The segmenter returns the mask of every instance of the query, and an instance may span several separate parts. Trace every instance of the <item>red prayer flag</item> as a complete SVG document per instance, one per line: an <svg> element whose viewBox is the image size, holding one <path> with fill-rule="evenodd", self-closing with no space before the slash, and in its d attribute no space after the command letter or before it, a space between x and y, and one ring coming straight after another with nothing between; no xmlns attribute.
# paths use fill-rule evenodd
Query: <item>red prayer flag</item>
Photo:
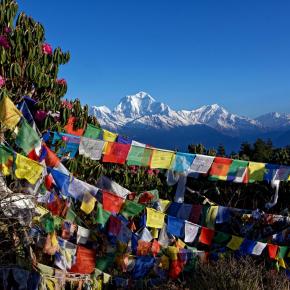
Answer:
<svg viewBox="0 0 290 290"><path fill-rule="evenodd" d="M202 209L202 205L197 205L193 204L192 207L189 219L189 221L195 224L199 224L199 221Z"/></svg>
<svg viewBox="0 0 290 290"><path fill-rule="evenodd" d="M221 157L215 157L213 164L212 163L211 169L209 175L215 178L222 179L226 179L228 173L230 168L231 162L232 164L232 159Z"/></svg>
<svg viewBox="0 0 290 290"><path fill-rule="evenodd" d="M177 279L181 272L182 272L183 268L183 264L182 262L178 260L175 260L171 262L169 273L169 277L173 279Z"/></svg>
<svg viewBox="0 0 290 290"><path fill-rule="evenodd" d="M48 167L57 167L59 165L60 161L60 160L52 150L45 144L43 144L43 147L46 149L47 153L45 157L45 162Z"/></svg>
<svg viewBox="0 0 290 290"><path fill-rule="evenodd" d="M125 164L131 145L129 144L123 144L115 142L108 143L108 144L106 148L106 152L104 154L102 161L105 162L117 163L121 164Z"/></svg>
<svg viewBox="0 0 290 290"><path fill-rule="evenodd" d="M199 239L199 242L204 244L207 245L211 245L215 232L214 230L208 228L202 227Z"/></svg>
<svg viewBox="0 0 290 290"><path fill-rule="evenodd" d="M111 234L117 236L119 234L121 227L121 221L116 217L111 215L109 218L108 231Z"/></svg>
<svg viewBox="0 0 290 290"><path fill-rule="evenodd" d="M106 191L102 191L103 195L103 209L110 212L115 213L119 213L124 202L124 199L118 196Z"/></svg>
<svg viewBox="0 0 290 290"><path fill-rule="evenodd" d="M154 257L160 252L160 245L156 239L154 239L152 243L151 250Z"/></svg>
<svg viewBox="0 0 290 290"><path fill-rule="evenodd" d="M275 259L277 254L278 249L278 245L269 244L267 245L269 256L271 259Z"/></svg>

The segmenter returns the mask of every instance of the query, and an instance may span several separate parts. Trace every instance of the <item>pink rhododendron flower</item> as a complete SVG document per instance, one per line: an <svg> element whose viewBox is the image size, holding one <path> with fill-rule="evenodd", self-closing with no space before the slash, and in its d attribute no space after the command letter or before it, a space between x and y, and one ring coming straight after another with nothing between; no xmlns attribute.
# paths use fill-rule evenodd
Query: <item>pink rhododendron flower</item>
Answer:
<svg viewBox="0 0 290 290"><path fill-rule="evenodd" d="M72 103L66 100L63 100L62 102L62 106L68 108L70 111L73 107Z"/></svg>
<svg viewBox="0 0 290 290"><path fill-rule="evenodd" d="M5 47L3 48L8 49L10 46L8 39L6 35L0 35L0 46Z"/></svg>
<svg viewBox="0 0 290 290"><path fill-rule="evenodd" d="M57 82L56 83L60 85L66 85L66 80L64 79L59 79L55 81Z"/></svg>
<svg viewBox="0 0 290 290"><path fill-rule="evenodd" d="M12 31L13 30L9 27L7 25L4 29L4 31L6 34L10 34Z"/></svg>
<svg viewBox="0 0 290 290"><path fill-rule="evenodd" d="M148 169L147 172L149 175L154 175L154 170L150 169Z"/></svg>
<svg viewBox="0 0 290 290"><path fill-rule="evenodd" d="M4 86L5 84L5 80L0 74L0 87Z"/></svg>
<svg viewBox="0 0 290 290"><path fill-rule="evenodd" d="M48 55L52 55L52 48L49 44L45 43L46 44L42 44L42 50L43 54Z"/></svg>
<svg viewBox="0 0 290 290"><path fill-rule="evenodd" d="M47 113L46 112L42 110L38 110L35 114L35 116L34 116L37 121L42 121L47 117Z"/></svg>

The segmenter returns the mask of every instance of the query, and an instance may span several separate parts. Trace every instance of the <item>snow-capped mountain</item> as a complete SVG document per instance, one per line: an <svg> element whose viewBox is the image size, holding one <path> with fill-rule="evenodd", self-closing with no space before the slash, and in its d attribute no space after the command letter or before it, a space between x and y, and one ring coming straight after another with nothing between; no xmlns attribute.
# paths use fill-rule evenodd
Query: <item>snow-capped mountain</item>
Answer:
<svg viewBox="0 0 290 290"><path fill-rule="evenodd" d="M290 143L290 125L290 114L269 113L254 119L230 113L224 108L216 104L203 106L199 108L191 110L174 110L164 103L156 101L153 97L143 91L139 93L122 98L118 105L112 110L105 106L98 107L94 106L90 108L90 114L96 116L101 126L108 129L131 137L141 142L164 148L186 150L188 144L197 143L201 143L208 147L216 147L220 144L224 144L228 150L237 150L243 141L253 142L258 138L266 139L271 138L276 146L284 146Z"/></svg>
<svg viewBox="0 0 290 290"><path fill-rule="evenodd" d="M254 129L263 127L260 122L246 117L236 115L230 113L222 107L216 104L204 106L194 110L182 110L176 111L172 109L167 105L161 102L156 101L152 96L144 92L140 92L135 95L131 95L124 97L116 107L112 111L108 108L104 106L98 107L94 106L90 108L90 113L98 118L98 120L103 127L111 129L117 130L123 127L138 127L143 126L155 128L171 129L175 127L195 125L206 125L214 129L230 131Z"/></svg>

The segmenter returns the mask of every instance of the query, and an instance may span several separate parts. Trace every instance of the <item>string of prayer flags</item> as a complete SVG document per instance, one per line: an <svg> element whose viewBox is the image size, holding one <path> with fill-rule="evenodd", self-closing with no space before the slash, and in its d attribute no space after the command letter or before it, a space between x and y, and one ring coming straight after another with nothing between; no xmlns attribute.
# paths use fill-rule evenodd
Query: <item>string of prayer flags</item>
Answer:
<svg viewBox="0 0 290 290"><path fill-rule="evenodd" d="M248 166L249 176L249 182L262 181L263 181L265 170L265 165L264 163L252 162L250 161Z"/></svg>
<svg viewBox="0 0 290 290"><path fill-rule="evenodd" d="M83 136L83 137L93 139L99 139L102 131L101 128L99 128L91 124L87 124L87 127Z"/></svg>
<svg viewBox="0 0 290 290"><path fill-rule="evenodd" d="M146 208L147 212L146 221L146 226L148 227L157 228L161 229L162 228L164 224L164 220L165 214L154 209L150 208Z"/></svg>
<svg viewBox="0 0 290 290"><path fill-rule="evenodd" d="M30 184L34 184L38 181L41 176L43 172L44 168L41 164L22 155L18 154L16 154L16 159L15 163L16 167L15 172L16 177L20 179L26 179Z"/></svg>
<svg viewBox="0 0 290 290"><path fill-rule="evenodd" d="M106 141L111 142L115 142L117 138L118 134L110 132L110 131L103 129L102 128L103 134L103 140Z"/></svg>
<svg viewBox="0 0 290 290"><path fill-rule="evenodd" d="M201 230L199 238L199 242L206 245L211 245L215 234L215 231L211 229L203 227L201 227Z"/></svg>
<svg viewBox="0 0 290 290"><path fill-rule="evenodd" d="M247 171L248 161L237 160L233 160L232 164L230 166L229 171L227 175L227 181L232 181L237 183L241 183L244 182L245 176Z"/></svg>
<svg viewBox="0 0 290 290"><path fill-rule="evenodd" d="M204 174L208 173L208 172L210 169L215 158L215 157L196 154L196 155L191 165L190 170L192 172Z"/></svg>
<svg viewBox="0 0 290 290"><path fill-rule="evenodd" d="M0 145L0 171L1 171L3 175L10 175L11 173L12 168L13 164L13 151L12 151L5 146L1 144Z"/></svg>
<svg viewBox="0 0 290 290"><path fill-rule="evenodd" d="M105 144L105 141L101 140L97 140L85 137L81 137L81 139L79 147L79 154L91 159L92 160L100 160L102 156L103 149Z"/></svg>
<svg viewBox="0 0 290 290"><path fill-rule="evenodd" d="M89 192L86 192L83 197L82 203L80 209L87 214L90 214L93 210L95 206L96 200L96 198L92 196Z"/></svg>
<svg viewBox="0 0 290 290"><path fill-rule="evenodd" d="M119 213L124 202L124 199L120 197L109 192L103 190L102 192L103 198L103 206L104 210L108 211L112 213Z"/></svg>
<svg viewBox="0 0 290 290"><path fill-rule="evenodd" d="M140 214L140 212L142 212L144 208L144 205L128 200L126 200L121 212L121 214L127 218L132 217L133 217Z"/></svg>
<svg viewBox="0 0 290 290"><path fill-rule="evenodd" d="M33 149L40 143L40 139L37 133L29 124L26 120L22 118L21 124L17 134L15 142L18 147L20 148L27 154Z"/></svg>
<svg viewBox="0 0 290 290"><path fill-rule="evenodd" d="M184 242L186 243L190 243L194 242L195 239L197 235L199 230L199 226L188 221L185 221L185 237Z"/></svg>
<svg viewBox="0 0 290 290"><path fill-rule="evenodd" d="M168 215L167 218L167 231L171 234L177 237L183 237L184 235L184 220L179 219L175 217Z"/></svg>
<svg viewBox="0 0 290 290"><path fill-rule="evenodd" d="M5 96L3 96L0 102L0 121L9 129L13 130L20 120L20 119L22 116L22 114L16 107L9 97Z"/></svg>
<svg viewBox="0 0 290 290"><path fill-rule="evenodd" d="M106 151L104 154L102 161L105 162L109 162L114 163L123 164L125 163L130 149L130 145L128 144L124 144L113 142L114 143L109 142L107 146Z"/></svg>
<svg viewBox="0 0 290 290"><path fill-rule="evenodd" d="M228 242L227 247L234 251L239 249L244 239L244 238L233 235L232 234L231 240Z"/></svg>
<svg viewBox="0 0 290 290"><path fill-rule="evenodd" d="M195 157L195 154L185 153L177 152L173 164L174 165L170 168L176 172L184 172L188 171Z"/></svg>
<svg viewBox="0 0 290 290"><path fill-rule="evenodd" d="M209 174L210 175L209 179L212 180L227 180L227 175L229 171L232 161L231 159L222 157L215 157L214 161L211 167Z"/></svg>
<svg viewBox="0 0 290 290"><path fill-rule="evenodd" d="M150 164L150 168L169 169L171 165L172 160L174 157L174 153L169 151L164 151L156 149L154 149L152 155L152 156Z"/></svg>

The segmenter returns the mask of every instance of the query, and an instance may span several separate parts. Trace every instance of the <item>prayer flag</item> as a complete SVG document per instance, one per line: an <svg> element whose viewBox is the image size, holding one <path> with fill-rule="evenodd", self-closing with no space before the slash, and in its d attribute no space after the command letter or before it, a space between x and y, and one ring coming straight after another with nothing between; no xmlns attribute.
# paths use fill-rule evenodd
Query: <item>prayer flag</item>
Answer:
<svg viewBox="0 0 290 290"><path fill-rule="evenodd" d="M214 229L215 225L216 218L218 211L218 206L210 206L209 210L207 211L206 220L206 226L209 228Z"/></svg>
<svg viewBox="0 0 290 290"><path fill-rule="evenodd" d="M227 175L227 180L239 183L242 183L244 180L246 174L248 163L248 161L237 160L233 160L232 164L230 166L229 171Z"/></svg>
<svg viewBox="0 0 290 290"><path fill-rule="evenodd" d="M136 258L135 266L132 272L132 275L133 279L139 279L145 277L153 267L155 262L155 258L150 256L141 256Z"/></svg>
<svg viewBox="0 0 290 290"><path fill-rule="evenodd" d="M137 235L139 236L141 241L150 242L153 238L150 232L147 227L144 227L140 233Z"/></svg>
<svg viewBox="0 0 290 290"><path fill-rule="evenodd" d="M196 154L195 158L194 159L190 168L190 171L193 172L199 173L206 174L209 170L210 169L215 157Z"/></svg>
<svg viewBox="0 0 290 290"><path fill-rule="evenodd" d="M108 232L113 235L116 236L118 235L121 229L121 226L122 222L116 217L112 215L109 217Z"/></svg>
<svg viewBox="0 0 290 290"><path fill-rule="evenodd" d="M150 208L146 208L147 212L146 225L147 227L158 228L162 228L164 224L164 220L165 214L161 212L157 211L154 209Z"/></svg>
<svg viewBox="0 0 290 290"><path fill-rule="evenodd" d="M256 244L253 249L252 252L252 254L257 255L261 255L261 254L267 245L267 243L257 242L256 243Z"/></svg>
<svg viewBox="0 0 290 290"><path fill-rule="evenodd" d="M265 170L265 165L264 163L252 162L250 161L248 166L249 174L249 182L262 181L263 181Z"/></svg>
<svg viewBox="0 0 290 290"><path fill-rule="evenodd" d="M153 151L144 147L136 146L134 146L132 145L130 149L129 153L127 157L127 163L130 167L130 165L144 166L148 166L148 164L149 164L152 152Z"/></svg>
<svg viewBox="0 0 290 290"><path fill-rule="evenodd" d="M168 220L167 231L171 234L177 237L183 237L184 235L184 220L182 220L172 216L168 216Z"/></svg>
<svg viewBox="0 0 290 290"><path fill-rule="evenodd" d="M193 222L191 223L199 224L199 221L202 209L202 205L197 205L193 204L192 207L191 213L190 214L189 221Z"/></svg>
<svg viewBox="0 0 290 290"><path fill-rule="evenodd" d="M19 122L22 115L21 113L16 107L9 97L5 96L3 96L0 102L0 121L9 129L13 129L18 123Z"/></svg>
<svg viewBox="0 0 290 290"><path fill-rule="evenodd" d="M227 247L231 249L232 250L237 250L241 247L240 246L244 240L244 238L233 235L232 236L232 237L230 241L228 242Z"/></svg>
<svg viewBox="0 0 290 290"><path fill-rule="evenodd" d="M150 168L168 169L170 168L171 162L174 157L174 153L169 151L162 151L154 148L150 164Z"/></svg>
<svg viewBox="0 0 290 290"><path fill-rule="evenodd" d="M129 138L119 135L118 134L117 141L118 143L123 144L131 144L132 140L129 139Z"/></svg>
<svg viewBox="0 0 290 290"><path fill-rule="evenodd" d="M95 139L99 139L101 133L101 129L91 124L87 124L87 127L85 132L83 136L86 138Z"/></svg>
<svg viewBox="0 0 290 290"><path fill-rule="evenodd" d="M161 230L160 231L158 240L159 244L163 246L163 247L167 247L169 244L169 238L167 234L167 226L164 222L164 224Z"/></svg>
<svg viewBox="0 0 290 290"><path fill-rule="evenodd" d="M97 140L84 137L81 137L81 139L79 147L79 154L91 159L92 160L99 160L101 159L104 146L105 142L102 140Z"/></svg>
<svg viewBox="0 0 290 290"><path fill-rule="evenodd" d="M90 230L85 228L78 225L77 234L77 244L86 244L88 240L88 239L90 236Z"/></svg>
<svg viewBox="0 0 290 290"><path fill-rule="evenodd" d="M190 243L194 242L195 239L197 235L199 230L199 226L189 222L190 221L185 221L185 237L184 241Z"/></svg>
<svg viewBox="0 0 290 290"><path fill-rule="evenodd" d="M275 177L274 175L274 180L287 181L290 174L290 166L280 166L276 173Z"/></svg>
<svg viewBox="0 0 290 290"><path fill-rule="evenodd" d="M82 204L80 209L87 214L90 214L93 210L95 206L96 198L92 196L89 192L86 192L83 197Z"/></svg>
<svg viewBox="0 0 290 290"><path fill-rule="evenodd" d="M211 245L212 241L214 237L215 231L211 229L203 227L201 227L201 232L199 238L199 242L204 244L207 245Z"/></svg>
<svg viewBox="0 0 290 290"><path fill-rule="evenodd" d="M111 214L109 211L104 210L102 205L103 204L99 203L97 205L97 211L95 219L95 222L102 225L103 226L105 225L109 218Z"/></svg>
<svg viewBox="0 0 290 290"><path fill-rule="evenodd" d="M107 147L102 160L103 162L107 162L123 164L125 163L130 149L130 145L128 144L122 144L114 142L115 143L108 143Z"/></svg>
<svg viewBox="0 0 290 290"><path fill-rule="evenodd" d="M121 214L125 216L126 218L133 217L137 215L144 209L144 205L137 203L132 201L126 200L123 208L122 209Z"/></svg>
<svg viewBox="0 0 290 290"><path fill-rule="evenodd" d="M244 240L240 246L239 251L244 255L251 254L256 245L256 242L251 240L245 239Z"/></svg>
<svg viewBox="0 0 290 290"><path fill-rule="evenodd" d="M230 221L231 217L230 209L228 207L218 206L218 210L216 218L216 222L217 224L228 223Z"/></svg>
<svg viewBox="0 0 290 290"><path fill-rule="evenodd" d="M221 157L215 157L214 161L211 167L211 169L209 173L210 177L209 176L210 180L227 180L227 175L229 171L232 161L232 159Z"/></svg>
<svg viewBox="0 0 290 290"><path fill-rule="evenodd" d="M118 135L118 134L110 132L110 131L103 129L102 128L103 132L103 140L106 141L111 142L115 142Z"/></svg>
<svg viewBox="0 0 290 290"><path fill-rule="evenodd" d="M41 149L46 151L46 152L45 160L46 166L51 167L56 167L60 164L60 160L52 150L45 144L43 144L43 149Z"/></svg>
<svg viewBox="0 0 290 290"><path fill-rule="evenodd" d="M278 251L278 245L268 244L267 245L269 257L272 259L275 259Z"/></svg>
<svg viewBox="0 0 290 290"><path fill-rule="evenodd" d="M288 250L288 247L286 246L279 246L278 257L280 259L284 259L284 257L285 257Z"/></svg>
<svg viewBox="0 0 290 290"><path fill-rule="evenodd" d="M221 232L217 232L215 236L214 237L214 243L221 244L228 242L231 237L231 235L226 233Z"/></svg>
<svg viewBox="0 0 290 290"><path fill-rule="evenodd" d="M181 206L178 211L176 217L180 219L186 220L190 220L189 219L191 212L192 208L192 204L190 204L182 203Z"/></svg>
<svg viewBox="0 0 290 290"><path fill-rule="evenodd" d="M139 141L132 140L132 145L135 146L142 147L146 147L146 144L138 142Z"/></svg>
<svg viewBox="0 0 290 290"><path fill-rule="evenodd" d="M22 149L27 154L33 149L40 143L40 139L38 135L34 129L30 126L26 120L27 119L22 119L22 121L19 129L17 135L15 142L18 147Z"/></svg>
<svg viewBox="0 0 290 290"><path fill-rule="evenodd" d="M74 199L82 201L83 199L84 194L88 193L89 192L92 196L96 196L99 190L100 189L87 183L74 177L73 177L69 184L68 191L69 191L69 195L73 197Z"/></svg>
<svg viewBox="0 0 290 290"><path fill-rule="evenodd" d="M103 209L113 213L119 213L124 202L124 199L120 197L109 192L103 190L102 192L103 194Z"/></svg>
<svg viewBox="0 0 290 290"><path fill-rule="evenodd" d="M69 176L54 169L53 169L50 171L54 181L56 185L61 192L64 196L69 196L69 190L70 180L70 176Z"/></svg>
<svg viewBox="0 0 290 290"><path fill-rule="evenodd" d="M268 164L265 165L265 169L264 180L265 180L269 182L271 182L274 178L277 172L277 171L280 167L280 165Z"/></svg>
<svg viewBox="0 0 290 290"><path fill-rule="evenodd" d="M117 240L123 243L127 244L130 240L132 235L132 231L125 225L122 223L121 222L121 227L119 232L117 236Z"/></svg>
<svg viewBox="0 0 290 290"><path fill-rule="evenodd" d="M15 163L16 165L15 174L17 178L22 179L26 179L29 183L34 184L36 183L41 176L43 172L44 167L40 164L22 155L18 154L16 154L16 159Z"/></svg>
<svg viewBox="0 0 290 290"><path fill-rule="evenodd" d="M4 176L5 174L5 176L10 174L12 169L13 163L13 151L10 150L4 146L0 144L0 171L1 171Z"/></svg>
<svg viewBox="0 0 290 290"><path fill-rule="evenodd" d="M184 172L188 171L195 157L195 154L177 152L171 169L174 171L179 172Z"/></svg>

